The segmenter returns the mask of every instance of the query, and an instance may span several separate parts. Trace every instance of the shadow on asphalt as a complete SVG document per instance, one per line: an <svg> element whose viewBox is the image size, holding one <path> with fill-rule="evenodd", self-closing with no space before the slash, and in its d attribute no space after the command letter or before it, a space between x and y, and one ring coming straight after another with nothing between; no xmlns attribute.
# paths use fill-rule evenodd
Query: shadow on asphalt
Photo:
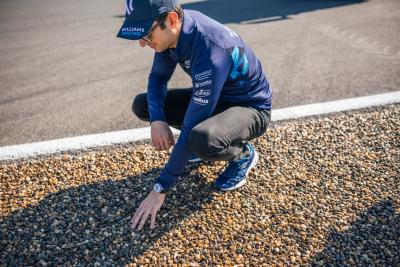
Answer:
<svg viewBox="0 0 400 267"><path fill-rule="evenodd" d="M360 215L354 223L349 227L347 231L343 232L332 231L329 237L327 246L321 253L317 254L311 264L313 266L370 266L374 265L383 266L397 266L400 262L400 215L395 213L393 202L390 198L375 205ZM363 262L355 262L350 259L361 259ZM397 239L397 243L392 241Z"/></svg>
<svg viewBox="0 0 400 267"><path fill-rule="evenodd" d="M201 12L223 24L228 23L233 23L252 24L269 22L281 20L290 19L290 15L296 15L302 13L354 4L358 4L368 1L366 0L267 0L247 0L243 6L244 1L234 0L206 0L192 3L182 4L182 8L196 10ZM124 18L124 15L115 15L114 18Z"/></svg>
<svg viewBox="0 0 400 267"><path fill-rule="evenodd" d="M156 229L150 231L148 219L144 228L133 235L130 226L131 217L141 202L147 195L150 190L148 180L156 176L162 170L154 169L134 177L128 177L122 180L111 180L67 189L47 196L36 205L20 210L6 217L0 219L1 228L0 233L0 262L9 266L41 265L41 261L51 266L58 265L84 265L97 262L102 266L122 265L132 262L131 258L142 254L152 246L162 236L179 227L180 222L194 212L201 210L202 206L213 199L213 184L208 182L200 174L190 175L189 172L198 166L198 162L185 170L185 183L179 183L176 187L176 192L186 192L185 194L173 193L167 199L157 216ZM196 193L190 192L188 184ZM33 244L36 249L30 250Z"/></svg>
<svg viewBox="0 0 400 267"><path fill-rule="evenodd" d="M199 11L222 23L241 23L248 24L269 22L273 21L289 19L291 14L292 15L323 9L333 8L348 5L366 2L362 0L267 0L249 0L245 1L235 0L209 0L207 1L201 1L193 3L183 4L182 7L186 9L191 9Z"/></svg>

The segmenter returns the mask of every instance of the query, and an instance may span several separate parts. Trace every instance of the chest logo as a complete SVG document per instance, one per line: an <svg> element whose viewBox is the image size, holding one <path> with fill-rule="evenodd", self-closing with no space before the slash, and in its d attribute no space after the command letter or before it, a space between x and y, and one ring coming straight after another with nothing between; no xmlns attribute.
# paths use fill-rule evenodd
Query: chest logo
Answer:
<svg viewBox="0 0 400 267"><path fill-rule="evenodd" d="M184 66L186 69L190 69L191 67L191 61L190 60L186 60L185 62L184 60Z"/></svg>

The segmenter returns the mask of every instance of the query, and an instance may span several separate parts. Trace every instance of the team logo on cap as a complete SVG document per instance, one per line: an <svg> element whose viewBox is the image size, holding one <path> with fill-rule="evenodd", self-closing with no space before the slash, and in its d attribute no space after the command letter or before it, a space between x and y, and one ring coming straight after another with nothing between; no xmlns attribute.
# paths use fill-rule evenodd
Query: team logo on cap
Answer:
<svg viewBox="0 0 400 267"><path fill-rule="evenodd" d="M167 7L160 7L158 11L159 11L159 14L161 14L168 11Z"/></svg>
<svg viewBox="0 0 400 267"><path fill-rule="evenodd" d="M130 13L134 11L133 4L133 0L127 0L126 3L126 11L128 15L132 14Z"/></svg>

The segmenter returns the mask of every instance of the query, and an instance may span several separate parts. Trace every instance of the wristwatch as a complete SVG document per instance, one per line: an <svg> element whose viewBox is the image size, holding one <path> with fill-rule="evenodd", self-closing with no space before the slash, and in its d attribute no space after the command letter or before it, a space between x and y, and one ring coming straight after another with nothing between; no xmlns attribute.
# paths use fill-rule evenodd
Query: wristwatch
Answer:
<svg viewBox="0 0 400 267"><path fill-rule="evenodd" d="M157 193L161 193L165 194L169 191L167 190L165 190L160 183L155 183L153 187L153 191L155 191Z"/></svg>

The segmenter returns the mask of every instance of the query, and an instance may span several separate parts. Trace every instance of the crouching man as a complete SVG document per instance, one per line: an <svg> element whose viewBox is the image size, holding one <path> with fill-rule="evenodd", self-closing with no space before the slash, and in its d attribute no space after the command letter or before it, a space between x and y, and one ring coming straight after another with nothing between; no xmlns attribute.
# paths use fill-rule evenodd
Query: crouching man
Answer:
<svg viewBox="0 0 400 267"><path fill-rule="evenodd" d="M153 65L149 76L147 92L136 96L133 103L133 111L141 119L150 122L152 143L155 148L163 150L173 149L167 164L156 181L152 191L142 202L132 218L132 229L141 230L150 215L150 227L154 229L156 214L164 201L167 193L176 182L187 164L196 160L215 161L227 161L227 166L215 181L215 186L220 190L233 190L245 185L248 173L258 162L258 155L254 148L248 141L261 135L266 131L270 121L272 92L259 60L245 42L232 30L199 12L191 10L182 10L175 0L127 0L125 21L119 32L118 37L131 40L138 40L141 47L149 47L155 51ZM167 85L178 63L192 79L192 88L172 90L167 90ZM169 125L181 130L179 138L175 141Z"/></svg>

